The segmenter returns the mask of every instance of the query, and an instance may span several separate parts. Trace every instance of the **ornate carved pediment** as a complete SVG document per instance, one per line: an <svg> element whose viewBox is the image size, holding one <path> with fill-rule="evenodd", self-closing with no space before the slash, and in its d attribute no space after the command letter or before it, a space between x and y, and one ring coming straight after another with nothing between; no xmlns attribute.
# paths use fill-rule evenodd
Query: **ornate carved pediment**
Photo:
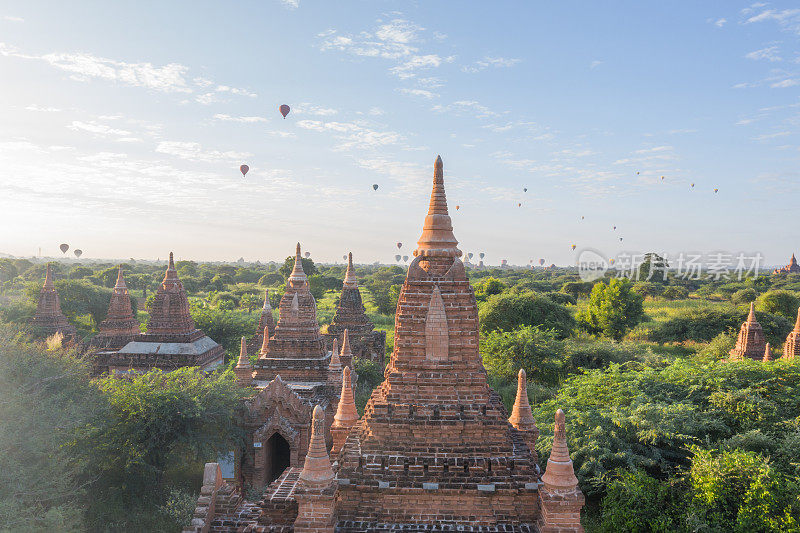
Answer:
<svg viewBox="0 0 800 533"><path fill-rule="evenodd" d="M311 420L312 407L311 404L299 397L278 375L262 389L258 391L254 398L245 402L245 406L249 417L258 419L264 417L268 411L272 411L274 406L280 406L283 412L294 413L297 420Z"/></svg>
<svg viewBox="0 0 800 533"><path fill-rule="evenodd" d="M423 268L419 266L422 256L419 256L414 258L410 265L408 270L407 279L427 279L431 277Z"/></svg>
<svg viewBox="0 0 800 533"><path fill-rule="evenodd" d="M459 258L455 257L451 266L448 271L445 275L445 279L448 279L456 281L466 280L466 274L465 269L463 263Z"/></svg>
<svg viewBox="0 0 800 533"><path fill-rule="evenodd" d="M274 433L278 433L288 442L296 445L298 438L300 434L298 430L293 427L292 422L287 419L279 413L275 412L263 425L258 428L254 434L254 441L264 441L270 438Z"/></svg>

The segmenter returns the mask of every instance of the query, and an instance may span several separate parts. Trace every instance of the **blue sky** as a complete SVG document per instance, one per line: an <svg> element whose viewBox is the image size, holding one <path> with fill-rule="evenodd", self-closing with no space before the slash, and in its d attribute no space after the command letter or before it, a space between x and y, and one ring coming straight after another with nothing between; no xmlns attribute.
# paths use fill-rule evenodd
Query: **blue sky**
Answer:
<svg viewBox="0 0 800 533"><path fill-rule="evenodd" d="M433 161L441 153L456 235L464 252L485 252L487 262L526 264L532 259L567 265L575 260L570 246L593 247L610 256L622 251L699 252L761 252L769 263L785 263L797 246L800 187L800 10L794 2L437 2L267 0L248 2L0 2L0 253L57 255L61 241L83 249L87 258L163 258L172 249L179 258L217 260L278 260L290 254L298 239L317 261L334 261L351 249L357 262L393 261L398 240L409 255L418 239L427 204ZM285 102L294 109L285 121L276 108ZM244 162L252 168L244 180L237 169Z"/></svg>

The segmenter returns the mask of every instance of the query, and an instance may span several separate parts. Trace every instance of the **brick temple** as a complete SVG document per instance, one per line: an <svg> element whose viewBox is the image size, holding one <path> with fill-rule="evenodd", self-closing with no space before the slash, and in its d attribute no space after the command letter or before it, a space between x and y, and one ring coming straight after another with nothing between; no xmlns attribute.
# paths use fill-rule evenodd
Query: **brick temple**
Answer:
<svg viewBox="0 0 800 533"><path fill-rule="evenodd" d="M120 265L118 271L118 276L111 297L106 318L99 326L100 333L92 338L89 344L89 351L108 352L114 352L120 349L133 340L141 333L138 320L134 317L131 304L130 298L123 274L122 266Z"/></svg>
<svg viewBox="0 0 800 533"><path fill-rule="evenodd" d="M795 325L792 331L788 335L784 345L783 358L791 359L800 357L800 309L798 309L797 317Z"/></svg>
<svg viewBox="0 0 800 533"><path fill-rule="evenodd" d="M334 318L327 329L326 335L328 346L331 346L334 338L339 339L340 343L344 343L343 336L346 329L348 331L350 348L354 356L384 363L386 331L374 331L374 324L367 318L353 264L352 253L349 253L347 266L341 294Z"/></svg>
<svg viewBox="0 0 800 533"><path fill-rule="evenodd" d="M756 319L753 302L751 302L748 317L742 325L740 329L735 347L729 353L729 361L741 360L747 358L760 361L764 359L767 347L763 331L761 326Z"/></svg>
<svg viewBox="0 0 800 533"><path fill-rule="evenodd" d="M170 252L169 261L164 278L155 295L150 308L146 332L137 335L118 350L98 352L95 358L95 371L99 373L118 371L146 372L154 367L169 371L186 366L198 366L204 369L211 370L224 362L224 349L197 328L191 316L187 295L175 268L172 251Z"/></svg>
<svg viewBox="0 0 800 533"><path fill-rule="evenodd" d="M71 342L77 340L77 331L74 325L71 324L63 313L61 309L59 297L53 279L53 275L51 266L48 262L46 269L45 280L38 299L36 311L30 322L31 325L44 335L50 336L56 333L61 333L64 337L64 342Z"/></svg>
<svg viewBox="0 0 800 533"><path fill-rule="evenodd" d="M187 532L279 531L356 533L397 531L544 532L579 532L584 497L577 485L566 442L564 412L557 412L553 448L543 477L532 448L538 435L528 399L525 375L520 372L517 398L510 418L498 394L489 387L479 351L479 325L477 305L463 266L447 209L441 157L436 160L428 214L397 305L394 349L385 372L385 380L372 394L360 419L353 403L349 368L332 356L327 358L329 379L342 369L338 398L318 400L306 391L322 385L296 381L302 373L321 381L326 358L316 340L298 247L295 266L282 301L275 337L265 340L269 362L256 361L254 385L263 387L247 405L262 425L243 453L242 473L235 483L223 483L216 464L208 464L201 498ZM290 456L287 467L264 491L259 501L246 501L242 495L252 466L247 459L257 449L255 466ZM292 326L279 348L272 351L287 312ZM282 441L277 448L263 446L277 435ZM285 382L276 372L284 365L289 372ZM296 428L293 421L303 417L309 424ZM302 347L306 355L294 355ZM302 370L296 361L305 360Z"/></svg>
<svg viewBox="0 0 800 533"><path fill-rule="evenodd" d="M773 271L773 274L779 274L800 273L800 267L796 259L795 254L792 254L789 264Z"/></svg>

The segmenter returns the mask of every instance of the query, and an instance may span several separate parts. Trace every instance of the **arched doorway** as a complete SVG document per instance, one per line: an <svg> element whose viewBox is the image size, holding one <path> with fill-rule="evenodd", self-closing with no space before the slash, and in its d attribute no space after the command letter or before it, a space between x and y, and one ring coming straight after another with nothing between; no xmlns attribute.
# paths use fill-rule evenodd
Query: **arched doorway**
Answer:
<svg viewBox="0 0 800 533"><path fill-rule="evenodd" d="M277 479L290 464L290 445L281 435L276 432L269 438L265 444L267 475L268 473L267 484Z"/></svg>

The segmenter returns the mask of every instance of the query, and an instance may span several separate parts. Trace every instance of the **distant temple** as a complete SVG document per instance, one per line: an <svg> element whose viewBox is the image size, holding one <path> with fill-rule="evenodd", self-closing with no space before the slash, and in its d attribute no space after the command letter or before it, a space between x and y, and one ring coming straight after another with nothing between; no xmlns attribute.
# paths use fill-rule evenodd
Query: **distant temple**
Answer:
<svg viewBox="0 0 800 533"><path fill-rule="evenodd" d="M61 309L59 297L54 284L52 271L49 262L46 268L46 272L44 284L40 292L36 311L30 322L39 331L46 336L50 336L56 333L61 333L64 337L64 342L69 342L77 340L77 331L74 325L69 322Z"/></svg>
<svg viewBox="0 0 800 533"><path fill-rule="evenodd" d="M117 351L140 334L139 322L133 315L129 293L124 280L122 267L120 264L118 272L118 277L111 298L106 318L99 326L100 333L91 339L89 346L90 351Z"/></svg>
<svg viewBox="0 0 800 533"><path fill-rule="evenodd" d="M781 268L773 270L773 274L794 273L800 273L800 265L798 265L795 255L793 253L789 264Z"/></svg>
<svg viewBox="0 0 800 533"><path fill-rule="evenodd" d="M326 335L329 347L335 338L344 343L342 337L345 331L349 331L349 344L354 356L384 363L386 331L374 331L374 325L366 315L352 260L352 253L348 253L348 263L340 298L333 321L328 327Z"/></svg>
<svg viewBox="0 0 800 533"><path fill-rule="evenodd" d="M153 299L150 309L146 333L140 333L117 351L102 351L97 353L95 359L95 372L100 373L114 371L123 371L145 372L153 368L158 368L169 371L186 366L198 366L207 370L215 368L224 362L224 348L196 328L190 313L188 298L174 266L173 254L170 253L169 262L164 278Z"/></svg>
<svg viewBox="0 0 800 533"><path fill-rule="evenodd" d="M763 331L755 316L754 303L751 302L748 317L742 325L740 329L735 347L729 353L729 361L743 360L745 357L760 361L764 359L767 348Z"/></svg>
<svg viewBox="0 0 800 533"><path fill-rule="evenodd" d="M583 532L579 515L584 502L567 448L564 412L556 412L554 445L543 477L532 448L538 434L528 400L524 372L519 375L517 400L510 418L498 394L489 387L478 348L479 324L476 299L465 273L447 209L441 157L436 159L429 211L397 305L394 349L382 384L374 390L360 419L353 401L350 370L333 349L329 356L323 349L316 324L315 307L302 269L298 247L294 268L280 306L280 316L273 338L264 337L264 348L254 366L252 383L248 380L246 355L239 358L237 377L242 385L257 387L247 407L245 449L238 452L236 482L223 482L218 464L207 463L202 491L191 523L183 532L290 531L297 533L354 533L404 531L534 532L547 533ZM244 500L244 487L260 487L270 482L256 502ZM342 384L334 390L336 376Z"/></svg>

